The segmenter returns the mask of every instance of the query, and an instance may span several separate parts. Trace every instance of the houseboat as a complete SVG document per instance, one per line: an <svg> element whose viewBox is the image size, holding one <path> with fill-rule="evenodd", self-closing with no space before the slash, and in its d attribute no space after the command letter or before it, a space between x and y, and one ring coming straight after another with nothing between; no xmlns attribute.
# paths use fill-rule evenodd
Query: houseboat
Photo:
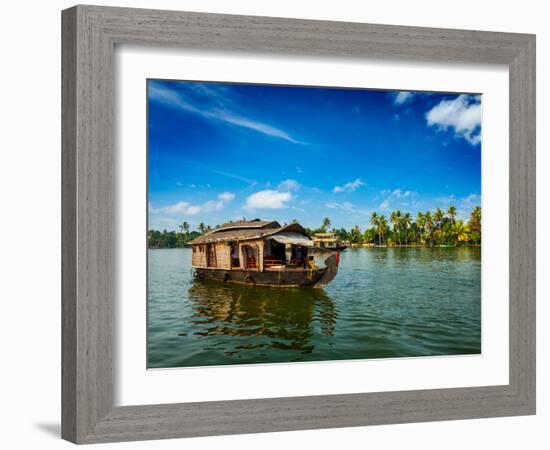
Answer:
<svg viewBox="0 0 550 450"><path fill-rule="evenodd" d="M313 240L314 246L317 248L339 251L344 250L348 247L347 242L341 241L335 233L327 232L313 234Z"/></svg>
<svg viewBox="0 0 550 450"><path fill-rule="evenodd" d="M325 261L319 262L319 257L313 254L314 244L302 226L297 223L281 226L278 222L255 219L250 221L241 221L224 224L191 241L193 275L196 279L205 280L209 279L224 282L276 287L324 287L335 277L338 269L339 257L337 252L322 252Z"/></svg>

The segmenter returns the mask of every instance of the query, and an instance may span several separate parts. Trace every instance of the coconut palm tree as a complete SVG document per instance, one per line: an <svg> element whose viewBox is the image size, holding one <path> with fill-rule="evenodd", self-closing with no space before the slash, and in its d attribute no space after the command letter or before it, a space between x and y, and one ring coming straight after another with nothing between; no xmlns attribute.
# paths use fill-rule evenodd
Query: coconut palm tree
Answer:
<svg viewBox="0 0 550 450"><path fill-rule="evenodd" d="M401 241L400 230L402 226L402 216L400 210L399 210L392 212L390 216L390 222L392 223L394 232L394 236L397 235L397 239L399 243L399 245L401 245Z"/></svg>
<svg viewBox="0 0 550 450"><path fill-rule="evenodd" d="M375 229L378 233L378 241L380 245L380 235L378 227L379 225L379 220L380 220L378 215L375 211L371 214L370 223Z"/></svg>
<svg viewBox="0 0 550 450"><path fill-rule="evenodd" d="M412 222L412 218L410 214L411 213L407 213L405 214L404 214L401 221L403 227L405 231L405 245L409 244L408 243L408 230Z"/></svg>
<svg viewBox="0 0 550 450"><path fill-rule="evenodd" d="M325 217L322 222L322 227L321 225L322 230L326 232L330 226L331 224L331 222L329 218L327 217Z"/></svg>
<svg viewBox="0 0 550 450"><path fill-rule="evenodd" d="M187 234L189 232L190 226L185 220L179 227L182 233Z"/></svg>
<svg viewBox="0 0 550 450"><path fill-rule="evenodd" d="M421 237L424 233L425 219L424 215L420 210L417 215L416 222L419 234L418 237L418 242L420 245L421 241Z"/></svg>
<svg viewBox="0 0 550 450"><path fill-rule="evenodd" d="M198 229L201 234L204 234L206 230L206 226L202 221L200 224L199 222Z"/></svg>
<svg viewBox="0 0 550 450"><path fill-rule="evenodd" d="M427 238L430 240L430 247L434 245L433 235L434 221L430 212L431 211L427 211L424 215L424 222L426 233Z"/></svg>
<svg viewBox="0 0 550 450"><path fill-rule="evenodd" d="M476 206L469 216L468 226L470 230L472 239L475 244L481 243L481 214L482 214L480 206Z"/></svg>
<svg viewBox="0 0 550 450"><path fill-rule="evenodd" d="M438 207L434 213L433 215L434 225L440 229L444 218L444 214L442 210Z"/></svg>
<svg viewBox="0 0 550 450"><path fill-rule="evenodd" d="M385 216L383 215L379 217L379 223L378 227L381 237L383 243L385 237L385 233L388 227L387 224L387 220Z"/></svg>
<svg viewBox="0 0 550 450"><path fill-rule="evenodd" d="M444 214L442 210L438 207L434 213L433 216L434 224L438 231L438 237L441 242L442 229L442 227L444 216Z"/></svg>
<svg viewBox="0 0 550 450"><path fill-rule="evenodd" d="M448 209L447 212L448 217L450 218L452 224L456 223L455 222L457 211L456 207L451 205Z"/></svg>
<svg viewBox="0 0 550 450"><path fill-rule="evenodd" d="M355 225L352 229L350 233L350 241L353 243L359 243L361 240L361 231L358 225Z"/></svg>
<svg viewBox="0 0 550 450"><path fill-rule="evenodd" d="M481 208L480 206L476 206L472 212L471 212L469 220L470 224L470 226L474 226L475 227L480 229L478 229L474 230L480 232L481 224Z"/></svg>
<svg viewBox="0 0 550 450"><path fill-rule="evenodd" d="M470 231L467 226L462 220L458 220L451 226L450 230L450 234L452 241L454 245L458 245L464 242L467 242L470 238Z"/></svg>

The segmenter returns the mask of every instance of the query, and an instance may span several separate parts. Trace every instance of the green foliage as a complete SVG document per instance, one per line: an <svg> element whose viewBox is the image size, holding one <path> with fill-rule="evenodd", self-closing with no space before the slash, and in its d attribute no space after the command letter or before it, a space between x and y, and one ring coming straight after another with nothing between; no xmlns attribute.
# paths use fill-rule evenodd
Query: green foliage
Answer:
<svg viewBox="0 0 550 450"><path fill-rule="evenodd" d="M428 246L443 245L450 246L481 245L481 207L477 206L472 210L467 223L456 219L457 213L456 207L450 206L446 212L438 208L434 211L419 212L414 219L409 213L403 213L398 210L391 213L388 219L383 215L373 212L368 223L371 227L362 232L360 226L356 225L350 230L333 228L332 232L342 241L352 244L369 244L390 246L401 245ZM181 232L150 230L148 234L148 242L149 248L179 248L189 246L190 241L215 228L201 222L198 226L196 231L190 231L190 226L186 221L178 227ZM306 228L306 232L311 238L314 234L328 231L331 225L330 219L325 216L319 228ZM295 219L291 223L298 223Z"/></svg>
<svg viewBox="0 0 550 450"><path fill-rule="evenodd" d="M352 229L350 233L350 236L349 241L352 243L360 243L363 241L363 237L360 229L359 226L355 225Z"/></svg>
<svg viewBox="0 0 550 450"><path fill-rule="evenodd" d="M150 230L148 233L148 248L180 248L188 246L188 242L201 235L201 233L194 231L183 233L172 231L163 230L162 232L157 230Z"/></svg>

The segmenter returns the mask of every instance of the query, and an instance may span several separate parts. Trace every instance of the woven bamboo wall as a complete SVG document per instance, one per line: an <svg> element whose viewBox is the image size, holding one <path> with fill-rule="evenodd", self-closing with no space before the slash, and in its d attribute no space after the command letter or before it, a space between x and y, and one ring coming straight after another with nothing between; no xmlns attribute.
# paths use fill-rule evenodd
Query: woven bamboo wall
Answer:
<svg viewBox="0 0 550 450"><path fill-rule="evenodd" d="M231 262L230 245L225 242L221 242L212 244L212 251L215 252L215 268L230 269L231 267ZM192 266L197 267L207 267L207 244L193 245L192 258Z"/></svg>

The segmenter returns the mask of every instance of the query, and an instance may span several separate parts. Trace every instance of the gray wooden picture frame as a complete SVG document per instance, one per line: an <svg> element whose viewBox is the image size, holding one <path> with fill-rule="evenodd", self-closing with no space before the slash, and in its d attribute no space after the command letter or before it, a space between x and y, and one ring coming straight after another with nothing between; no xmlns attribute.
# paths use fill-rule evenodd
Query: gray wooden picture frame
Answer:
<svg viewBox="0 0 550 450"><path fill-rule="evenodd" d="M535 35L256 17L89 6L77 6L62 12L62 438L77 443L87 443L280 431L535 414ZM509 384L495 386L224 401L114 407L113 399L113 330L115 265L113 260L114 228L114 102L113 54L116 44L142 44L199 49L342 58L379 58L423 61L504 64L509 68L510 269L509 288Z"/></svg>

